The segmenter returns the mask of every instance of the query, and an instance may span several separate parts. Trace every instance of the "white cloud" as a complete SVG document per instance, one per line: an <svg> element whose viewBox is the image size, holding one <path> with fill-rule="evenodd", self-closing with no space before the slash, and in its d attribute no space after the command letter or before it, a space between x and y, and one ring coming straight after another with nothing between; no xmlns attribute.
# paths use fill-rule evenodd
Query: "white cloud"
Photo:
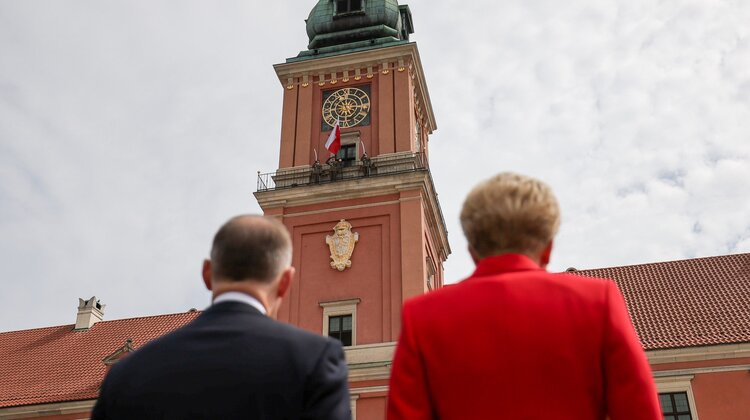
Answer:
<svg viewBox="0 0 750 420"><path fill-rule="evenodd" d="M97 293L108 306L108 318L181 311L207 303L197 274L215 228L232 214L260 211L253 197L256 171L272 171L277 164L282 90L270 66L306 47L304 21L313 3L227 0L93 1L12 0L0 3L0 262L6 293L0 294L0 331L72 322L77 298ZM452 281L472 271L458 223L459 208L469 184L508 169L543 178L555 188L565 214L552 269L585 268L750 251L750 141L750 5L744 1L613 0L466 2L451 0L410 0L416 32L439 128L431 139L431 165L455 251L445 267Z"/></svg>

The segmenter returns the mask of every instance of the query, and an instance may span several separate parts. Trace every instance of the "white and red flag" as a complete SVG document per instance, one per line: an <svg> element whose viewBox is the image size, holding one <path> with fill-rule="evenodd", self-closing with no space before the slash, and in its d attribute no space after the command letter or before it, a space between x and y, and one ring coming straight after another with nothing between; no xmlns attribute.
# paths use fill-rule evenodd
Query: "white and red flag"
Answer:
<svg viewBox="0 0 750 420"><path fill-rule="evenodd" d="M340 129L339 120L337 119L336 123L328 139L325 144L326 149L332 154L336 154L341 147L341 133Z"/></svg>

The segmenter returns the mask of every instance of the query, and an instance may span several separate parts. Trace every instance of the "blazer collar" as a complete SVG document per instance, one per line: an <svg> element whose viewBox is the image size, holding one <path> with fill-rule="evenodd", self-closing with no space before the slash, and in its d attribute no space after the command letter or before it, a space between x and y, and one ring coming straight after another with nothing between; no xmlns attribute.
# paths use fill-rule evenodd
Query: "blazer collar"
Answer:
<svg viewBox="0 0 750 420"><path fill-rule="evenodd" d="M471 277L475 277L495 275L512 272L537 270L536 271L544 270L538 264L525 255L519 254L502 254L485 258L479 261L474 272Z"/></svg>
<svg viewBox="0 0 750 420"><path fill-rule="evenodd" d="M223 302L228 302L230 301L244 303L253 307L265 315L267 312L265 308L259 300L253 296L248 294L235 291L231 291L220 294L213 300L213 304L217 304Z"/></svg>
<svg viewBox="0 0 750 420"><path fill-rule="evenodd" d="M217 303L213 304L202 313L207 314L217 313L232 312L243 312L253 314L261 315L265 317L265 315L256 308L252 306L242 302L234 301L224 301Z"/></svg>

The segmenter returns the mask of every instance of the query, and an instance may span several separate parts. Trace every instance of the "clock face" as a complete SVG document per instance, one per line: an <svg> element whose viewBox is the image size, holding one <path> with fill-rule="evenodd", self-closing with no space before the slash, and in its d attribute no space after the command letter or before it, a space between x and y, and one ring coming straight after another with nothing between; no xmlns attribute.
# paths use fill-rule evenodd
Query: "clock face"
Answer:
<svg viewBox="0 0 750 420"><path fill-rule="evenodd" d="M370 124L370 116L371 104L369 95L370 85L365 86L344 88L324 93L323 98L322 114L323 122L322 126L324 131L330 131L338 119L341 128L345 128Z"/></svg>

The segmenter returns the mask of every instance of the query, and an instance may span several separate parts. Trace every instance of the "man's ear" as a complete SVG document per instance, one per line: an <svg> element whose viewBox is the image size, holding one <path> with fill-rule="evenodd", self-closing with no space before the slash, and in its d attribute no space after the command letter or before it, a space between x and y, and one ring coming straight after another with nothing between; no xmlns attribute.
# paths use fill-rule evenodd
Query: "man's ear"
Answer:
<svg viewBox="0 0 750 420"><path fill-rule="evenodd" d="M540 256L540 265L542 268L546 268L546 267L549 263L553 246L553 240L551 240L545 247L542 252Z"/></svg>
<svg viewBox="0 0 750 420"><path fill-rule="evenodd" d="M283 298L289 290L292 283L295 272L295 268L290 266L282 272L277 291L277 295L279 298Z"/></svg>
<svg viewBox="0 0 750 420"><path fill-rule="evenodd" d="M203 263L202 272L202 276L205 287L209 290L212 290L212 267L210 259L205 259Z"/></svg>

